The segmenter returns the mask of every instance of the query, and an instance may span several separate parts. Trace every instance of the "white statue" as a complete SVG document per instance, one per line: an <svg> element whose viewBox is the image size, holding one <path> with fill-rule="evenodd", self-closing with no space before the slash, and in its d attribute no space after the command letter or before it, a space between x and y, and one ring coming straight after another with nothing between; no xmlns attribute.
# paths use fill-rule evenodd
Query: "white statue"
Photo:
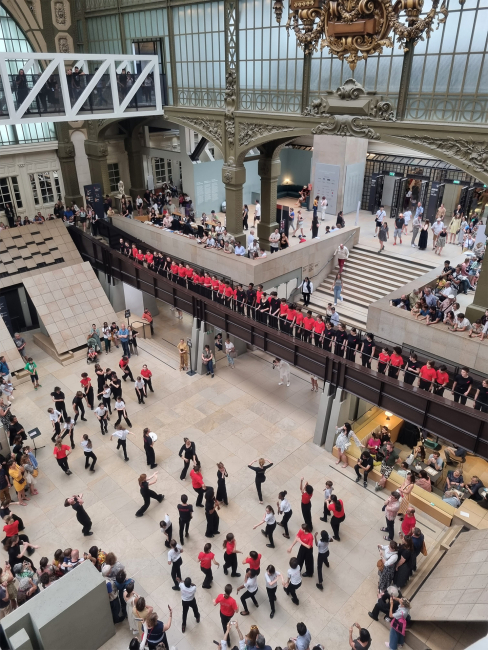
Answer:
<svg viewBox="0 0 488 650"><path fill-rule="evenodd" d="M118 183L118 198L122 198L125 195L124 190L124 184L122 180L121 179Z"/></svg>

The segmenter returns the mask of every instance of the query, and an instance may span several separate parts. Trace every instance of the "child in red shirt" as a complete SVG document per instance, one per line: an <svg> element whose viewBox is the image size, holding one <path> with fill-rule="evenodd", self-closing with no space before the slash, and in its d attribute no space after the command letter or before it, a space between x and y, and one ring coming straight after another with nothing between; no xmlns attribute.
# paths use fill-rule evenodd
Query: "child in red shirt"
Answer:
<svg viewBox="0 0 488 650"><path fill-rule="evenodd" d="M429 360L420 370L419 375L420 378L419 387L425 390L430 390L432 383L436 378L437 374L434 366L434 362Z"/></svg>
<svg viewBox="0 0 488 650"><path fill-rule="evenodd" d="M250 568L256 571L256 575L260 575L260 562L262 555L257 553L256 551L251 551L248 557L244 560L243 560L242 564L249 564Z"/></svg>
<svg viewBox="0 0 488 650"><path fill-rule="evenodd" d="M398 378L400 369L403 365L404 361L401 355L401 348L398 346L394 347L389 361L390 365L388 371L388 377Z"/></svg>
<svg viewBox="0 0 488 650"><path fill-rule="evenodd" d="M384 347L383 346L382 351L379 355L378 366L378 372L385 375L385 371L388 363L390 359L388 348Z"/></svg>
<svg viewBox="0 0 488 650"><path fill-rule="evenodd" d="M442 365L436 372L436 377L434 387L434 394L442 396L449 382L449 377L446 366Z"/></svg>

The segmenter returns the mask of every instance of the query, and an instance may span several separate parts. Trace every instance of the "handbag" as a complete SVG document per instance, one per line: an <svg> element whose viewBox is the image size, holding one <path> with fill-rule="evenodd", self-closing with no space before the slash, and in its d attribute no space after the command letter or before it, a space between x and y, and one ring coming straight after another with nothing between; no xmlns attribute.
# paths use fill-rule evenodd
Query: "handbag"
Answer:
<svg viewBox="0 0 488 650"><path fill-rule="evenodd" d="M395 630L396 632L402 636L405 636L406 628L407 624L406 619L402 616L400 619L392 618L391 623L391 628Z"/></svg>
<svg viewBox="0 0 488 650"><path fill-rule="evenodd" d="M421 553L425 556L427 556L427 550L425 542L425 540L423 540L422 548L421 549Z"/></svg>
<svg viewBox="0 0 488 650"><path fill-rule="evenodd" d="M385 567L384 561L381 557L377 562L377 567L379 571L383 571Z"/></svg>
<svg viewBox="0 0 488 650"><path fill-rule="evenodd" d="M234 359L238 357L237 350L234 348L230 351L229 356Z"/></svg>
<svg viewBox="0 0 488 650"><path fill-rule="evenodd" d="M35 478L37 478L39 474L39 470L38 469L34 469L32 472L32 476Z"/></svg>

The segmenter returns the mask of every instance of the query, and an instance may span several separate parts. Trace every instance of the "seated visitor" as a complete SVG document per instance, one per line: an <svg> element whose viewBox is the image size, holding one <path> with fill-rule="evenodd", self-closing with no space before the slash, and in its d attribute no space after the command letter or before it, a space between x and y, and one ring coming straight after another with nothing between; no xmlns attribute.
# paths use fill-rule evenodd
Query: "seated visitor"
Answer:
<svg viewBox="0 0 488 650"><path fill-rule="evenodd" d="M458 470L451 471L447 473L445 488L444 486L444 491L458 488L462 485L464 481L462 473Z"/></svg>
<svg viewBox="0 0 488 650"><path fill-rule="evenodd" d="M484 485L477 476L473 476L469 484L461 483L462 487L466 488L470 495L469 499L476 501L481 501L484 497L478 492L482 489L484 489Z"/></svg>
<svg viewBox="0 0 488 650"><path fill-rule="evenodd" d="M431 467L437 471L442 471L444 465L444 461L441 459L440 454L439 452L433 452L428 458L426 462L427 465Z"/></svg>
<svg viewBox="0 0 488 650"><path fill-rule="evenodd" d="M431 480L426 471L422 469L419 473L419 476L416 481L415 485L429 492L432 492L432 487Z"/></svg>
<svg viewBox="0 0 488 650"><path fill-rule="evenodd" d="M367 443L367 449L372 455L376 455L377 452L381 445L381 441L379 435L380 434L374 431L373 431Z"/></svg>
<svg viewBox="0 0 488 650"><path fill-rule="evenodd" d="M451 490L449 490L445 492L442 501L452 506L458 509L461 504L461 501L455 492Z"/></svg>

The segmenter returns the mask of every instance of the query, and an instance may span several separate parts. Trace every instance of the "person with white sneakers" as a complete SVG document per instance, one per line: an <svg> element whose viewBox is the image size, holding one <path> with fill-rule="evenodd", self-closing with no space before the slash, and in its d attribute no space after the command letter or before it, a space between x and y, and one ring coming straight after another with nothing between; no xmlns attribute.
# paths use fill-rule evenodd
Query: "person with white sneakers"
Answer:
<svg viewBox="0 0 488 650"><path fill-rule="evenodd" d="M325 196L322 196L321 203L321 219L323 222L326 218L326 209L328 205L328 202Z"/></svg>
<svg viewBox="0 0 488 650"><path fill-rule="evenodd" d="M278 385L282 385L286 380L286 385L290 387L290 365L285 361L279 358L275 358L273 362L273 369L277 367L279 368L280 376L280 380Z"/></svg>

